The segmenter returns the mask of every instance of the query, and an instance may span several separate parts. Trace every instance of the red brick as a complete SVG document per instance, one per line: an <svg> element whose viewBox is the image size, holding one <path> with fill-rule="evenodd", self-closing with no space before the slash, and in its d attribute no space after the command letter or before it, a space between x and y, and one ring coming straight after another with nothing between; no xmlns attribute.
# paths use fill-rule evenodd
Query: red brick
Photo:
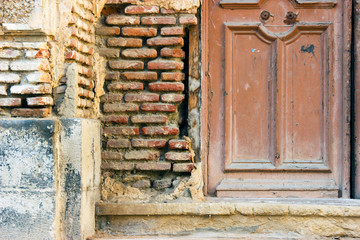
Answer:
<svg viewBox="0 0 360 240"><path fill-rule="evenodd" d="M129 6L125 8L125 14L146 14L159 13L159 7L155 6Z"/></svg>
<svg viewBox="0 0 360 240"><path fill-rule="evenodd" d="M162 115L136 115L130 118L133 123L166 123L167 119L167 117Z"/></svg>
<svg viewBox="0 0 360 240"><path fill-rule="evenodd" d="M189 149L189 142L185 140L170 140L169 143L169 149Z"/></svg>
<svg viewBox="0 0 360 240"><path fill-rule="evenodd" d="M122 52L122 57L127 58L156 58L157 56L157 51L154 49L143 48L139 49L127 49L123 51Z"/></svg>
<svg viewBox="0 0 360 240"><path fill-rule="evenodd" d="M101 98L101 102L106 103L119 102L123 101L122 100L123 95L122 94L114 93L110 93L103 95Z"/></svg>
<svg viewBox="0 0 360 240"><path fill-rule="evenodd" d="M105 79L108 80L119 80L120 76L120 73L118 72L106 72L106 76Z"/></svg>
<svg viewBox="0 0 360 240"><path fill-rule="evenodd" d="M106 147L109 148L129 148L130 146L130 140L126 139L109 139L107 142L107 143Z"/></svg>
<svg viewBox="0 0 360 240"><path fill-rule="evenodd" d="M43 58L48 59L50 57L50 53L48 49L42 49L38 50L38 51L35 56L35 58Z"/></svg>
<svg viewBox="0 0 360 240"><path fill-rule="evenodd" d="M111 58L118 58L120 55L120 49L103 48L100 48L99 51L100 56Z"/></svg>
<svg viewBox="0 0 360 240"><path fill-rule="evenodd" d="M124 72L120 74L123 79L130 80L134 80L151 81L156 81L158 77L157 72Z"/></svg>
<svg viewBox="0 0 360 240"><path fill-rule="evenodd" d="M138 163L136 164L136 168L137 170L146 171L167 171L171 169L171 163L163 162L152 162L148 163Z"/></svg>
<svg viewBox="0 0 360 240"><path fill-rule="evenodd" d="M30 117L41 118L48 117L51 113L51 108L30 109L28 109L30 108L17 108L11 110L11 115L14 117Z"/></svg>
<svg viewBox="0 0 360 240"><path fill-rule="evenodd" d="M183 101L183 99L186 97L182 94L164 94L162 95L161 96L161 101L165 102L176 103Z"/></svg>
<svg viewBox="0 0 360 240"><path fill-rule="evenodd" d="M101 121L105 123L111 123L109 122L113 123L126 124L129 122L129 116L125 115L106 115L101 118Z"/></svg>
<svg viewBox="0 0 360 240"><path fill-rule="evenodd" d="M88 77L93 77L94 75L94 74L93 70L87 67L83 66L78 66L79 75L80 74L84 75Z"/></svg>
<svg viewBox="0 0 360 240"><path fill-rule="evenodd" d="M14 85L16 86L12 86L10 90L12 94L50 94L52 93L52 89L51 85Z"/></svg>
<svg viewBox="0 0 360 240"><path fill-rule="evenodd" d="M89 79L79 76L78 79L78 84L82 86L84 86L88 88L93 89L94 87L94 81L90 79Z"/></svg>
<svg viewBox="0 0 360 240"><path fill-rule="evenodd" d="M148 112L176 112L177 108L175 105L169 104L151 103L149 104L144 104L141 106L141 110Z"/></svg>
<svg viewBox="0 0 360 240"><path fill-rule="evenodd" d="M149 85L149 89L152 91L184 91L184 84L182 83L175 82L173 83L162 82L158 83L150 83Z"/></svg>
<svg viewBox="0 0 360 240"><path fill-rule="evenodd" d="M10 107L21 106L21 98L0 98L0 106L3 107Z"/></svg>
<svg viewBox="0 0 360 240"><path fill-rule="evenodd" d="M107 45L111 47L142 47L142 39L134 38L109 38L107 41Z"/></svg>
<svg viewBox="0 0 360 240"><path fill-rule="evenodd" d="M147 25L167 25L176 24L176 18L172 16L151 16L149 17L142 17L141 22L142 24Z"/></svg>
<svg viewBox="0 0 360 240"><path fill-rule="evenodd" d="M137 127L105 127L104 130L103 129L105 135L117 135L134 136L139 135L139 128Z"/></svg>
<svg viewBox="0 0 360 240"><path fill-rule="evenodd" d="M123 157L122 153L116 152L107 151L103 151L101 155L102 160L123 160Z"/></svg>
<svg viewBox="0 0 360 240"><path fill-rule="evenodd" d="M120 28L118 27L100 27L96 28L96 34L99 35L119 35L120 33Z"/></svg>
<svg viewBox="0 0 360 240"><path fill-rule="evenodd" d="M166 81L181 81L185 80L185 75L184 73L176 72L165 72L161 74L161 80Z"/></svg>
<svg viewBox="0 0 360 240"><path fill-rule="evenodd" d="M184 24L195 25L197 24L197 17L193 15L182 15L181 17L180 15L179 22L180 24Z"/></svg>
<svg viewBox="0 0 360 240"><path fill-rule="evenodd" d="M108 85L108 87L107 87L109 91L118 90L143 90L143 84L141 83L136 82L126 83L122 83L116 82Z"/></svg>
<svg viewBox="0 0 360 240"><path fill-rule="evenodd" d="M116 14L113 14L106 17L106 23L110 25L135 25L140 24L140 18L135 16L128 16Z"/></svg>
<svg viewBox="0 0 360 240"><path fill-rule="evenodd" d="M145 136L146 135L157 135L161 136L174 135L178 135L179 133L179 128L175 127L172 127L164 126L162 127L143 127L142 130Z"/></svg>
<svg viewBox="0 0 360 240"><path fill-rule="evenodd" d="M150 46L182 46L184 45L184 41L183 38L179 37L154 37L156 38L151 38L147 40L147 45Z"/></svg>
<svg viewBox="0 0 360 240"><path fill-rule="evenodd" d="M142 93L138 94L126 94L125 97L125 101L128 102L158 102L159 100L159 96L158 94L146 93Z"/></svg>
<svg viewBox="0 0 360 240"><path fill-rule="evenodd" d="M175 161L187 161L191 160L191 153L189 152L168 152L165 154L165 158L166 160Z"/></svg>
<svg viewBox="0 0 360 240"><path fill-rule="evenodd" d="M144 63L141 61L123 60L112 60L108 62L110 63L109 64L110 68L115 69L122 69L126 70L133 69L140 70L144 69Z"/></svg>
<svg viewBox="0 0 360 240"><path fill-rule="evenodd" d="M179 58L184 58L185 56L185 52L181 49L174 49L168 48L164 48L162 49L161 50L160 55L164 57Z"/></svg>
<svg viewBox="0 0 360 240"><path fill-rule="evenodd" d="M125 153L125 156L124 156L126 160L158 160L160 155L159 152L151 151L147 151L147 150L145 151L133 151Z"/></svg>
<svg viewBox="0 0 360 240"><path fill-rule="evenodd" d="M102 162L101 167L101 169L106 170L112 170L125 171L129 171L134 169L135 168L135 164L134 163L122 162Z"/></svg>
<svg viewBox="0 0 360 240"><path fill-rule="evenodd" d="M78 96L88 98L93 99L95 95L93 91L89 91L89 90L82 88L78 88Z"/></svg>
<svg viewBox="0 0 360 240"><path fill-rule="evenodd" d="M194 168L194 164L192 163L177 163L173 165L173 171L176 172L191 172Z"/></svg>
<svg viewBox="0 0 360 240"><path fill-rule="evenodd" d="M161 35L164 36L169 36L176 35L183 36L185 32L184 33L184 28L182 27L165 27L161 29Z"/></svg>
<svg viewBox="0 0 360 240"><path fill-rule="evenodd" d="M161 13L164 14L174 14L177 12L175 10L171 9L161 8Z"/></svg>
<svg viewBox="0 0 360 240"><path fill-rule="evenodd" d="M133 147L148 148L161 148L165 147L166 143L166 140L160 139L133 139L131 142L131 143Z"/></svg>
<svg viewBox="0 0 360 240"><path fill-rule="evenodd" d="M117 82L108 85L108 89L109 91L116 90L143 90L143 84L141 83L135 82L125 83L121 83Z"/></svg>
<svg viewBox="0 0 360 240"><path fill-rule="evenodd" d="M104 112L134 112L139 110L139 109L138 105L134 104L126 103L105 103L104 106Z"/></svg>
<svg viewBox="0 0 360 240"><path fill-rule="evenodd" d="M123 36L136 37L155 37L157 34L157 29L155 28L134 27L133 27L126 27L122 28L122 34Z"/></svg>
<svg viewBox="0 0 360 240"><path fill-rule="evenodd" d="M52 106L53 104L53 98L51 97L35 97L31 98L28 98L26 99L28 106Z"/></svg>
<svg viewBox="0 0 360 240"><path fill-rule="evenodd" d="M168 60L154 60L149 62L148 63L148 69L151 70L181 70L184 68L184 64L183 62Z"/></svg>

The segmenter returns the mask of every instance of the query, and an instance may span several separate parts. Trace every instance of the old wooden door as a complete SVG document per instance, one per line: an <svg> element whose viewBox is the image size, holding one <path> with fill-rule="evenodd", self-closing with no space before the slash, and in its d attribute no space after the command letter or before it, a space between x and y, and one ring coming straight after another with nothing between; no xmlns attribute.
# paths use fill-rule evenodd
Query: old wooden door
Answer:
<svg viewBox="0 0 360 240"><path fill-rule="evenodd" d="M348 126L349 73L350 15L351 1L329 0L205 0L205 69L208 105L207 112L208 159L207 163L208 191L222 197L348 197L349 171Z"/></svg>

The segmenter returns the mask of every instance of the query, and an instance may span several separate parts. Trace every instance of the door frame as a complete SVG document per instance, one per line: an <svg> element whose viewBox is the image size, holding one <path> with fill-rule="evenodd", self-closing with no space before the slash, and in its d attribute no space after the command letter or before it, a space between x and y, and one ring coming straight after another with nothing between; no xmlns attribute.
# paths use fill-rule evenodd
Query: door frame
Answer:
<svg viewBox="0 0 360 240"><path fill-rule="evenodd" d="M342 72L343 80L342 84L343 98L341 109L342 117L342 130L341 128L343 146L342 144L342 155L343 160L341 166L337 166L341 169L344 181L340 184L342 193L341 198L350 198L350 171L351 162L350 160L351 150L350 146L351 134L350 124L351 110L351 59L352 61L351 52L352 26L352 0L343 0L344 7L343 12L343 24L342 29L344 42L342 52L343 60ZM210 128L209 124L210 110L209 106L211 95L209 84L209 53L208 48L209 46L207 36L209 36L208 27L210 23L211 11L208 4L212 1L204 1L201 7L201 55L202 61L201 114L200 118L201 124L201 158L203 170L204 188L204 193L208 196L208 180L210 176L208 177ZM360 119L357 119L356 123L360 124ZM359 159L360 157L360 149L359 151ZM360 179L360 173L358 177ZM360 82L360 77L358 81Z"/></svg>

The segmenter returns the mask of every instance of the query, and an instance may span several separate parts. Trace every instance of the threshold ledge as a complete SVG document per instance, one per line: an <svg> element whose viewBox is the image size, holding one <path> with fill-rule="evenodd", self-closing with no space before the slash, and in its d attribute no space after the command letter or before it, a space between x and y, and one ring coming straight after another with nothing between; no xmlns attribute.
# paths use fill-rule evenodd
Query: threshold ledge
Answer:
<svg viewBox="0 0 360 240"><path fill-rule="evenodd" d="M333 217L360 217L360 200L348 199L245 199L223 198L206 198L205 202L181 201L162 203L115 203L101 202L96 204L96 215L99 216L186 216L217 216L235 215L254 216L310 216Z"/></svg>

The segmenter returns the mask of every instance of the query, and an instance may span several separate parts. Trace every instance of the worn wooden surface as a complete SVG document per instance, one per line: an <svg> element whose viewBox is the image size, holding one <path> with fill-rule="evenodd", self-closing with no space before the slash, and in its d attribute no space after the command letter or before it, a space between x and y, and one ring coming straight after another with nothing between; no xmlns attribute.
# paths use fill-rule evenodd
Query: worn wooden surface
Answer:
<svg viewBox="0 0 360 240"><path fill-rule="evenodd" d="M208 1L204 8L205 36L204 70L205 82L203 93L203 103L208 105L202 109L203 139L207 137L209 142L203 156L207 157L208 185L208 192L223 196L250 197L255 192L256 197L349 197L349 178L350 174L349 155L350 71L351 1L313 1L309 4L303 1L270 1ZM261 14L266 10L270 16Z"/></svg>

